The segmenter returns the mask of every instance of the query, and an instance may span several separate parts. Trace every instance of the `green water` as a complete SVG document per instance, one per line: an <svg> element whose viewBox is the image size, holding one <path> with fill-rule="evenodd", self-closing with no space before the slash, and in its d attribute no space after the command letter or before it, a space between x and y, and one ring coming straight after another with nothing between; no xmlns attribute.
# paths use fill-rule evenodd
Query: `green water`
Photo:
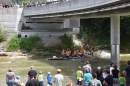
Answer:
<svg viewBox="0 0 130 86"><path fill-rule="evenodd" d="M22 59L18 58L20 59L12 59L4 57L5 58L0 57L0 86L8 86L5 83L5 79L6 75L5 75L9 68L13 68L13 70L15 73L15 75L19 75L20 77L21 82L26 83L28 78L28 75L27 74L30 69L30 66L34 66L34 67L37 72L42 71L44 75L44 80L45 86L46 86L47 80L46 82L46 77L48 72L52 72L51 73L53 77L56 73L56 69L59 68L62 70L62 74L64 75L64 85L69 83L73 83L73 86L77 86L75 85L76 81L76 76L75 74L77 70L78 65L79 66L83 66L85 61L85 60L89 60L91 64L94 71L95 72L98 66L101 66L102 68L106 65L110 65L110 56L106 56L108 57L104 57L104 59L100 59L96 61L92 59L95 59L93 58L78 59L74 60L47 60L47 56L46 58L44 57L27 58ZM126 67L126 61L130 60L130 54L122 54L120 55L121 63L121 67L120 65L121 71Z"/></svg>
<svg viewBox="0 0 130 86"><path fill-rule="evenodd" d="M5 79L5 75L8 70L8 68L11 68L9 67L13 68L13 72L15 72L15 75L19 75L20 77L21 82L26 83L27 81L27 76L28 78L27 74L30 69L30 66L34 66L34 67L37 72L42 71L44 75L44 82L46 86L47 80L46 82L46 77L48 72L52 72L51 73L53 77L56 73L56 69L59 68L62 70L62 74L64 75L65 81L64 79L64 84L71 83L75 84L74 83L76 82L75 73L77 69L78 66L82 64L79 64L82 62L79 60L57 60L59 61L53 60L46 60L46 58L40 57L39 58L35 58L21 59L14 59L4 58L0 58L0 69L1 67L0 76L0 86L6 86L5 81L6 77Z"/></svg>

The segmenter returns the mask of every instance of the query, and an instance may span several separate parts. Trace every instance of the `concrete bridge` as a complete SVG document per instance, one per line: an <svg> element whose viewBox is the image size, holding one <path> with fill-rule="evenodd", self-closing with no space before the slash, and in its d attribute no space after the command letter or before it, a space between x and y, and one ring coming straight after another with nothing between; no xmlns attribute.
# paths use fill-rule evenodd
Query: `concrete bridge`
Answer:
<svg viewBox="0 0 130 86"><path fill-rule="evenodd" d="M56 3L57 4L52 4L41 7L24 8L24 17L25 17L27 21L32 20L36 20L40 19L45 20L45 21L50 19L56 22L58 21L62 21L63 23L64 28L77 28L77 30L80 26L80 23L79 19L84 18L89 18L106 17L111 17L111 52L111 62L113 62L119 65L120 49L120 16L129 15L130 13L130 1L128 0L69 0L71 1Z"/></svg>
<svg viewBox="0 0 130 86"><path fill-rule="evenodd" d="M113 62L119 65L119 57L120 57L120 16L129 15L130 14L130 1L129 0L70 0L70 1L66 1L66 2L59 2L59 3L49 4L44 6L40 6L40 7L28 7L28 8L24 8L24 9L14 9L14 10L18 10L16 14L20 16L17 16L18 17L16 23L17 25L17 31L19 33L20 32L23 38L25 36L33 35L34 34L41 35L45 34L47 36L49 35L50 36L50 34L54 35L52 37L58 34L62 35L65 34L65 33L68 34L75 34L79 32L79 27L80 27L80 20L81 18L100 18L100 17L111 17L111 62ZM22 31L20 27L21 27L22 23L25 23L27 26L29 26L33 28L33 31L30 32L30 31ZM2 14L4 11L5 13L8 11L5 12L5 10L2 11L0 11L2 16L4 17L4 15ZM51 33L52 29L55 29L55 33L52 32ZM66 31L65 29L70 29ZM43 30L47 30L47 31L43 31ZM37 32L35 32L35 29ZM64 32L64 29L66 32ZM20 15L22 15L21 17ZM15 16L13 16L15 18ZM63 33L61 33L63 31ZM68 33L67 31L69 31ZM39 33L38 33L39 30Z"/></svg>

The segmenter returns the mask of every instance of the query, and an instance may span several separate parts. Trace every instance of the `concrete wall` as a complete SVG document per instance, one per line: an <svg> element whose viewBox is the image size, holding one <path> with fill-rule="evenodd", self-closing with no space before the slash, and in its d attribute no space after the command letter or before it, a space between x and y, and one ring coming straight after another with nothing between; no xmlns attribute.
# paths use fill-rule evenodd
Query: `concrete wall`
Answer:
<svg viewBox="0 0 130 86"><path fill-rule="evenodd" d="M56 13L67 12L72 11L81 10L85 9L86 11L86 9L96 7L105 5L119 1L121 0L70 0L70 1L55 3L57 4L51 4L43 6L37 7L32 7L24 8L24 16L38 15L45 14L51 14Z"/></svg>
<svg viewBox="0 0 130 86"><path fill-rule="evenodd" d="M21 9L7 8L1 8L0 11L0 22L2 26L4 29L5 30L7 31L7 38L11 39L9 38L13 37L11 36L17 33L18 29L22 28L21 27L21 23L22 25L21 21L22 23L21 18L23 10L21 7Z"/></svg>
<svg viewBox="0 0 130 86"><path fill-rule="evenodd" d="M30 30L26 31L21 31L21 37L25 37L25 36L29 37L30 36L35 35L39 36L42 40L42 42L46 45L44 46L48 46L52 45L50 46L57 44L59 44L60 43L59 36L63 36L65 34L69 36L71 36L71 35L79 33L80 32L76 32L74 28L71 32L70 30L68 31L61 31L57 32L59 31L55 32L54 31L50 32L38 31L28 31ZM76 28L76 30L79 30L79 28Z"/></svg>

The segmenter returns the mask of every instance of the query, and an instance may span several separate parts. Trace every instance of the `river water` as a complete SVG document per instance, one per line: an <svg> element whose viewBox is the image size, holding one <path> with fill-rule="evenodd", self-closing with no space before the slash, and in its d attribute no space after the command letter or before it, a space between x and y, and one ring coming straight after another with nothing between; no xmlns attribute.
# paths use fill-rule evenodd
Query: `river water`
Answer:
<svg viewBox="0 0 130 86"><path fill-rule="evenodd" d="M80 65L81 61L79 60L57 60L59 61L53 60L47 60L47 58L39 57L35 57L37 58L18 59L2 58L0 58L0 69L1 67L0 72L0 86L6 86L5 81L6 80L5 75L8 70L10 67L14 69L13 70L15 73L15 75L19 75L20 77L21 82L26 83L27 81L27 76L28 78L27 74L30 69L30 66L34 66L34 67L37 72L42 71L44 75L44 80L45 86L46 86L47 80L46 82L46 77L48 72L52 72L51 73L53 77L56 73L56 69L59 68L62 70L62 74L63 74L65 79L64 80L64 85L70 83L71 83L75 84L76 80L75 74L78 66Z"/></svg>
<svg viewBox="0 0 130 86"><path fill-rule="evenodd" d="M78 65L79 66L83 66L85 61L86 60L90 58L81 59L71 60L47 60L48 57L42 57L28 58L24 58L14 59L3 57L5 58L1 57L0 58L0 86L8 86L5 83L6 77L5 79L6 73L7 72L9 68L13 68L13 70L15 73L15 75L19 75L20 77L21 82L26 83L27 81L27 76L28 78L27 74L30 69L30 66L34 66L34 67L37 72L42 71L44 75L44 80L45 86L46 86L47 81L46 78L48 72L52 72L51 73L53 77L56 73L56 69L59 68L62 70L62 74L63 74L65 79L64 80L64 85L62 86L65 86L65 84L72 83L73 83L73 86L77 86L75 85L76 83L76 76L75 74L77 70ZM102 58L109 58L106 60L102 60L102 59L98 61L94 62L96 61L91 61L92 65L92 68L95 70L99 64L102 68L105 65L110 65L110 54L106 53ZM121 54L120 57L120 59L122 59L121 63L125 62L123 63L125 64L121 64L121 67L123 70L126 65L126 61L130 59L130 54ZM128 59L125 59L126 58Z"/></svg>

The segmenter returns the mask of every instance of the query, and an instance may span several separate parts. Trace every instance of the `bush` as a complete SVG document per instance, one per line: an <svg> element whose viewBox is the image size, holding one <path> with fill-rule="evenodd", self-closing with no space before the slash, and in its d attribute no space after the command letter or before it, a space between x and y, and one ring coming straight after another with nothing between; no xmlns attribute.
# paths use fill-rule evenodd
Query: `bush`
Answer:
<svg viewBox="0 0 130 86"><path fill-rule="evenodd" d="M5 32L0 24L0 42L7 40L6 39L6 30Z"/></svg>
<svg viewBox="0 0 130 86"><path fill-rule="evenodd" d="M14 36L14 38L13 36L9 43L9 45L7 49L7 51L18 51L16 50L21 49L25 50L30 51L33 49L40 50L42 49L44 45L41 41L41 39L37 36L31 36L27 38L18 38L18 36Z"/></svg>

